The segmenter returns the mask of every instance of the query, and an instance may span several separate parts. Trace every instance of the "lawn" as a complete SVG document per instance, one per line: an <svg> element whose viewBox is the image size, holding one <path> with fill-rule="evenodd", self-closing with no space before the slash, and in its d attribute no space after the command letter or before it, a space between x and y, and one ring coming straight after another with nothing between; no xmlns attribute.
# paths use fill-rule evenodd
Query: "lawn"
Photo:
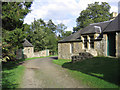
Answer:
<svg viewBox="0 0 120 90"><path fill-rule="evenodd" d="M22 82L22 78L24 73L25 67L22 65L23 61L35 59L40 58L46 58L44 57L35 57L31 58L23 59L15 61L10 61L6 63L7 62L3 62L2 65L2 88L8 88L12 89L19 88L20 83ZM48 56L46 57L50 57L52 56Z"/></svg>
<svg viewBox="0 0 120 90"><path fill-rule="evenodd" d="M118 88L120 85L120 81L119 76L120 74L119 65L118 65L120 62L117 58L101 57L95 57L91 59L87 59L81 62L71 63L71 60L62 60L64 59L53 60L53 63L57 64L62 66L62 67L67 69L69 74L76 79L85 85L86 85L92 88Z"/></svg>
<svg viewBox="0 0 120 90"><path fill-rule="evenodd" d="M20 60L18 61L13 61L15 62L11 61L10 61L6 63L2 63L2 88L8 88L13 89L18 88L21 82L23 74L24 74L24 71L25 67L19 64L24 60Z"/></svg>

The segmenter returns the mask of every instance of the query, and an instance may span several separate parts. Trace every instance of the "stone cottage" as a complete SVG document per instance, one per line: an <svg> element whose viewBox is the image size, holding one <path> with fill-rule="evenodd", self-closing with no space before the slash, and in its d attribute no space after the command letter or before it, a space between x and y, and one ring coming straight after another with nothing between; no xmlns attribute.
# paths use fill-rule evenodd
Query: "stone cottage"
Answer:
<svg viewBox="0 0 120 90"><path fill-rule="evenodd" d="M81 52L87 52L93 55L94 56L109 56L120 57L120 13L115 19L108 21L96 23L91 24L73 34L58 42L58 58L61 59L71 59L71 56L74 55L79 54Z"/></svg>
<svg viewBox="0 0 120 90"><path fill-rule="evenodd" d="M34 48L32 44L26 39L23 40L25 40L23 44L22 42L23 46L23 49L19 49L16 53L17 57L17 59L26 58L30 58L34 56Z"/></svg>
<svg viewBox="0 0 120 90"><path fill-rule="evenodd" d="M34 48L32 44L26 39L24 39L24 43L22 43L23 45L23 49L21 49L17 50L16 55L17 59L26 58L38 57L45 56L49 56L49 50L48 49L37 52L34 52Z"/></svg>
<svg viewBox="0 0 120 90"><path fill-rule="evenodd" d="M34 56L34 48L32 44L26 39L25 40L23 44L23 48L24 46L23 52L24 58L30 58Z"/></svg>

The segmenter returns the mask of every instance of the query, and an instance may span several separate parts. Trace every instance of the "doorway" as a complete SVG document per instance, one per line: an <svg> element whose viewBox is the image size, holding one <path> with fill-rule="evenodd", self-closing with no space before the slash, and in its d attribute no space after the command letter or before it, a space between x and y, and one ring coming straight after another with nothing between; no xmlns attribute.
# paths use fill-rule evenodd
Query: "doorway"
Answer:
<svg viewBox="0 0 120 90"><path fill-rule="evenodd" d="M116 33L108 33L107 36L108 36L107 41L107 56L116 56Z"/></svg>

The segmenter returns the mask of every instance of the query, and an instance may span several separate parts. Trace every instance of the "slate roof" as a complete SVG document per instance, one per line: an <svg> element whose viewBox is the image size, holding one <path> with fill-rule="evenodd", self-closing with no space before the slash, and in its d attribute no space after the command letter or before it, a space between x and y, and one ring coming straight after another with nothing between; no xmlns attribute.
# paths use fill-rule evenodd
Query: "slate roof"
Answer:
<svg viewBox="0 0 120 90"><path fill-rule="evenodd" d="M80 35L91 34L97 33L95 32L97 31L95 27L97 26L101 28L101 32L104 33L115 32L120 31L120 14L113 20L107 21L96 23L90 24L81 30L80 30L73 34L69 36L64 39L59 41L60 42L67 42L76 41L80 41Z"/></svg>
<svg viewBox="0 0 120 90"><path fill-rule="evenodd" d="M23 44L22 42L23 46L24 47L33 47L33 46L27 39L23 39L25 40Z"/></svg>
<svg viewBox="0 0 120 90"><path fill-rule="evenodd" d="M82 30L80 30L71 35L67 37L62 40L58 41L59 42L65 42L76 41L80 41L80 31Z"/></svg>
<svg viewBox="0 0 120 90"><path fill-rule="evenodd" d="M115 19L110 22L110 23L103 32L103 33L106 32L114 32L118 31L116 32L120 31L120 13Z"/></svg>
<svg viewBox="0 0 120 90"><path fill-rule="evenodd" d="M80 34L82 35L83 34L92 34L96 33L96 31L95 26L99 26L101 28L101 32L103 32L109 24L111 21L104 21L106 22L94 23L89 25L82 29Z"/></svg>

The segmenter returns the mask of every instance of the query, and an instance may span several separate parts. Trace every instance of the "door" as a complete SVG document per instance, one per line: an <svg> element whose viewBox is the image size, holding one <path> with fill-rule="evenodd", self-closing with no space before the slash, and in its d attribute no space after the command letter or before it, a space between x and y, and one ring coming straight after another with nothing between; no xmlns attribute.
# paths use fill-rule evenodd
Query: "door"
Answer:
<svg viewBox="0 0 120 90"><path fill-rule="evenodd" d="M108 36L107 43L107 55L110 56L117 56L115 55L116 53L116 39L115 38L116 34L114 33L110 33L106 35Z"/></svg>

